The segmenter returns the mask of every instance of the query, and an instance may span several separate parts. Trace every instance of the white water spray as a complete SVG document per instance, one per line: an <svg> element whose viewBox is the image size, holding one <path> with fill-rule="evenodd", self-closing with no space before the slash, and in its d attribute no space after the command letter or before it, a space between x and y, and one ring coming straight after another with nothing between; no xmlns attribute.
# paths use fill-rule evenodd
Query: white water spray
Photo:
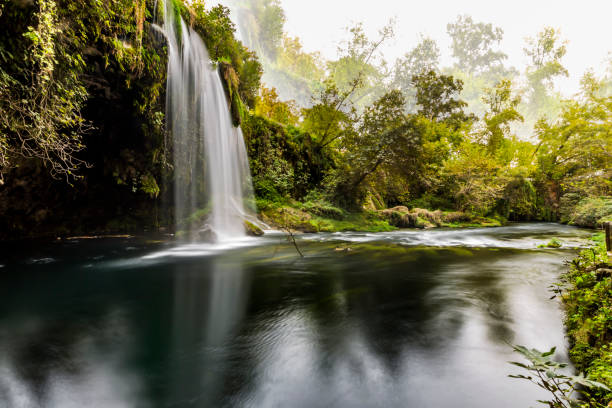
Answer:
<svg viewBox="0 0 612 408"><path fill-rule="evenodd" d="M198 34L185 24L180 16L176 14L171 0L162 2L165 9L164 23L162 29L168 41L168 69L166 110L167 126L171 133L173 142L175 185L175 220L181 229L188 229L190 240L211 239L222 242L232 241L245 236L244 218L249 217L245 209L245 198L252 198L252 188L246 150L241 129L234 127L220 76L211 63L206 47ZM199 221L206 215L206 221Z"/></svg>

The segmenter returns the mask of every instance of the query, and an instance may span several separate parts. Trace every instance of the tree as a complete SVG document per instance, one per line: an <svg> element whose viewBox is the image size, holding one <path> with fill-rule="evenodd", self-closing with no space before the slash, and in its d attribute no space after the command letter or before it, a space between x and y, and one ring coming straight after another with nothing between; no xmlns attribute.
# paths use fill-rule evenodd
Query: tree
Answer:
<svg viewBox="0 0 612 408"><path fill-rule="evenodd" d="M350 101L347 101L348 95L340 92L333 81L327 79L324 84L324 89L314 98L312 107L303 109L303 128L313 136L315 141L323 148L331 145L334 146L344 137L354 131L354 126L356 122L356 112Z"/></svg>
<svg viewBox="0 0 612 408"><path fill-rule="evenodd" d="M471 120L472 118L466 115L463 110L468 105L458 97L463 87L462 81L456 80L451 76L437 74L433 70L425 73L413 76L413 84L416 89L416 102L419 108L417 113L433 121L444 121L457 124Z"/></svg>
<svg viewBox="0 0 612 408"><path fill-rule="evenodd" d="M544 120L539 121L536 128L539 140L537 155L540 168L545 178L562 184L566 191L578 192L583 195L603 195L612 193L611 173L612 163L612 96L601 96L600 91L603 83L590 74L586 74L582 81L582 89L581 100L568 100L563 102L561 115L555 123L551 124Z"/></svg>
<svg viewBox="0 0 612 408"><path fill-rule="evenodd" d="M434 40L430 38L421 36L419 44L408 53L396 61L395 65L393 83L394 88L401 90L407 101L406 112L413 112L416 106L415 97L416 91L413 85L412 80L413 76L422 74L431 71L438 71L440 52L439 48Z"/></svg>
<svg viewBox="0 0 612 408"><path fill-rule="evenodd" d="M457 18L456 22L447 24L447 33L451 36L453 56L457 59L457 67L461 70L468 73L481 72L492 66L496 65L501 66L507 55L500 51L495 50L493 47L498 46L503 38L503 30L490 24L480 22L476 24L470 16L464 15Z"/></svg>
<svg viewBox="0 0 612 408"><path fill-rule="evenodd" d="M324 75L324 63L320 54L304 52L300 39L291 37L284 31L285 17L284 12L278 0L230 0L238 20L242 36L246 46L257 54L264 68L263 72L262 81L270 86L276 88L280 98L284 100L294 100L302 107L310 107L313 94L320 88L320 83Z"/></svg>
<svg viewBox="0 0 612 408"><path fill-rule="evenodd" d="M484 117L485 128L484 132L487 142L489 152L493 154L498 151L505 139L510 136L510 127L512 122L524 120L517 109L521 101L520 95L512 95L512 82L509 80L502 80L497 84L495 88L487 88L482 98L488 109Z"/></svg>
<svg viewBox="0 0 612 408"><path fill-rule="evenodd" d="M506 183L502 177L500 164L486 152L485 148L479 144L466 141L459 148L457 154L451 156L444 166L443 172L448 188L458 210L468 211L484 215L490 212L501 197Z"/></svg>
<svg viewBox="0 0 612 408"><path fill-rule="evenodd" d="M378 39L370 40L365 33L362 22L352 27L347 29L351 37L337 48L340 56L338 60L328 62L329 77L352 104L360 111L385 92L385 87L383 83L384 74L383 73L386 63L377 53L382 44L394 37L394 21L390 21L387 25L380 29Z"/></svg>
<svg viewBox="0 0 612 408"><path fill-rule="evenodd" d="M562 66L562 60L567 51L567 42L560 39L560 31L551 27L547 27L534 38L527 38L527 47L523 49L525 53L531 60L531 64L527 69L526 75L529 82L527 110L532 123L543 116L551 120L558 113L559 98L553 94L554 86L554 79L560 76L568 76L568 71Z"/></svg>
<svg viewBox="0 0 612 408"><path fill-rule="evenodd" d="M363 184L367 177L376 172L381 166L388 164L396 158L396 153L404 147L415 142L411 139L414 135L410 130L410 124L403 112L405 101L400 91L394 90L385 94L365 110L357 131L342 140L342 149L345 153L343 166L337 169L334 175L336 179L333 184L336 200L350 206L360 202L364 195Z"/></svg>
<svg viewBox="0 0 612 408"><path fill-rule="evenodd" d="M256 106L255 113L259 115L283 124L297 125L299 112L294 101L283 102L279 100L278 95L275 88L269 89L263 86L262 85Z"/></svg>

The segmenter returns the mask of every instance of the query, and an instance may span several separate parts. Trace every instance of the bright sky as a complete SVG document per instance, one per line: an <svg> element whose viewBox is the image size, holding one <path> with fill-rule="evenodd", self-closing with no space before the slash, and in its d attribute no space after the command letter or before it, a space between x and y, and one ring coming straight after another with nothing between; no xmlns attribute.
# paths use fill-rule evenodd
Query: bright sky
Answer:
<svg viewBox="0 0 612 408"><path fill-rule="evenodd" d="M415 46L421 33L434 38L442 51L442 65L451 64L450 41L446 32L446 24L456 19L459 14L470 14L476 22L492 23L504 29L504 40L501 48L509 57L508 64L523 70L527 61L523 55L524 39L529 36L534 36L546 25L561 29L563 37L569 40L568 49L564 62L570 73L570 79L558 81L558 87L564 94L569 95L577 91L581 75L590 67L601 73L604 69L604 62L612 51L612 0L515 0L509 1L485 0L281 0L287 19L286 29L290 35L300 37L307 51L321 51L324 56L331 59L335 57L338 43L347 37L344 28L358 22L363 22L368 33L374 38L378 29L386 24L390 18L397 18L396 39L384 49L386 59L391 62Z"/></svg>

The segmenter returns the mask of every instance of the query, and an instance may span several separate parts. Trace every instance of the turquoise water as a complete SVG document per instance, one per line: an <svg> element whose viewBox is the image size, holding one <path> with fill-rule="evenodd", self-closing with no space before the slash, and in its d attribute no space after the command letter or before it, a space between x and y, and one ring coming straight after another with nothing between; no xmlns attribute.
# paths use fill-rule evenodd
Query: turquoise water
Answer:
<svg viewBox="0 0 612 408"><path fill-rule="evenodd" d="M536 405L535 399L546 397L533 385L506 377L518 370L506 362L517 359L507 344L516 343L543 349L558 346L558 359L567 360L560 304L551 298L549 288L591 232L553 224L519 224L496 229L409 231L374 234L357 233L317 234L297 238L305 257L301 258L281 234L246 240L232 247L184 246L138 239L74 240L4 244L0 252L0 407L463 407L526 407ZM558 250L536 248L554 236L560 238L565 247Z"/></svg>

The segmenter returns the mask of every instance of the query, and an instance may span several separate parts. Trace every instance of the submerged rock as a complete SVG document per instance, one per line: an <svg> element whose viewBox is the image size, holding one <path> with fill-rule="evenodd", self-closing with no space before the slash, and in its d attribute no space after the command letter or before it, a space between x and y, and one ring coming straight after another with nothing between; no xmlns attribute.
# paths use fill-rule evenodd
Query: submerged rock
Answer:
<svg viewBox="0 0 612 408"><path fill-rule="evenodd" d="M217 234L210 225L206 224L203 228L198 231L198 236L200 240L208 242L213 242L217 241Z"/></svg>

